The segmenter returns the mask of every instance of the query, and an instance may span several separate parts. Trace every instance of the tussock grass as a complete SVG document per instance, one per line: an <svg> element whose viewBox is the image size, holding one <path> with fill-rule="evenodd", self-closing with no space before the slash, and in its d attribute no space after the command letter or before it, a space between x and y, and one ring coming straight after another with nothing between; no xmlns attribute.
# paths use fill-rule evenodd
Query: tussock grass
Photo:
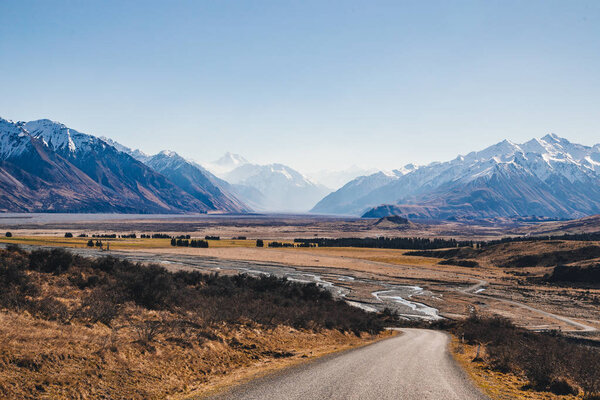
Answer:
<svg viewBox="0 0 600 400"><path fill-rule="evenodd" d="M465 320L450 324L447 328L468 345L480 348L479 356L473 358L473 362L484 363L491 371L508 376L512 375L522 378L526 383L521 389L539 392L548 392L557 395L576 395L580 393L582 399L593 399L600 394L600 349L566 339L557 333L535 333L516 327L509 321L500 317L483 318L473 316Z"/></svg>
<svg viewBox="0 0 600 400"><path fill-rule="evenodd" d="M170 273L158 266L145 266L112 258L86 259L60 249L25 252L17 248L0 251L0 317L0 399L76 399L80 398L141 399L157 399L195 391L210 385L216 378L257 364L310 356L312 351L355 345L379 332L395 316L388 314L369 314L332 299L330 294L313 285L298 284L272 277L224 276L185 272Z"/></svg>

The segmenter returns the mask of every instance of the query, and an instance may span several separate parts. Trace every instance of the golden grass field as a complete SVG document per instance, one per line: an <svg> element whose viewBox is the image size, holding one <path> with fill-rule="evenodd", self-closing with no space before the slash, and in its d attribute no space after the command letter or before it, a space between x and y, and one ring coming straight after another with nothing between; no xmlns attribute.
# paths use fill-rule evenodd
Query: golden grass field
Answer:
<svg viewBox="0 0 600 400"><path fill-rule="evenodd" d="M443 300L432 305L449 315L463 316L475 302L480 311L503 315L524 326L553 325L556 321L504 303L493 298L474 298L456 291L455 286L467 286L481 279L491 283L486 292L495 296L524 302L546 311L574 317L583 322L600 327L600 312L588 299L600 295L600 290L571 288L566 289L530 284L506 269L494 267L496 263L512 255L515 248L522 253L544 251L548 246L541 243L530 244L516 244L513 249L501 250L482 259L480 269L438 264L440 259L407 255L408 250L352 248L256 248L256 240L210 240L208 249L172 247L169 239L124 239L100 239L104 244L108 242L111 250L136 251L153 254L194 255L236 260L248 260L279 263L321 271L341 271L345 274L370 278L376 280L424 285L443 296ZM289 336L281 331L281 348L294 348L297 356L288 359L263 361L259 364L241 360L229 365L234 372L223 375L220 369L211 366L211 374L221 377L211 383L210 388L225 386L235 381L251 376L252 371L266 371L303 360L302 355L312 349L312 356L363 344L365 340L356 340L330 333L316 337L300 332L289 331ZM487 368L484 363L472 363L474 349L453 341L452 351L458 361L472 377L493 399L574 400L576 396L559 396L524 389L524 379L516 375L498 373ZM90 238L66 238L55 235L17 235L11 238L0 238L3 243L84 248ZM208 388L200 383L190 383L183 378L173 377L180 384L185 381L186 390L203 392ZM59 343L65 343L66 337L59 334L56 327L46 327L45 338L52 337ZM86 333L78 333L82 338L91 335L103 335L99 326ZM529 272L540 275L546 272L547 268L529 268ZM248 331L243 340L255 341L259 339ZM134 358L142 356L131 349L122 350ZM12 331L12 340L29 341ZM565 243L562 247L567 248L580 245L576 243ZM162 354L170 354L170 348L160 348ZM19 316L19 323L34 324ZM557 327L568 328L558 322ZM432 300L420 298L424 303ZM284 243L291 240L276 240ZM8 320L4 326L11 326Z"/></svg>
<svg viewBox="0 0 600 400"><path fill-rule="evenodd" d="M254 324L244 328L221 326L211 332L219 338L183 347L166 334L158 335L150 348L137 343L136 320L156 318L166 321L173 317L167 312L142 313L135 307L126 312L128 317L120 322L120 328L111 329L101 324L85 325L78 323L66 325L51 321L43 321L25 314L6 312L0 313L0 393L3 399L80 399L104 398L109 393L117 398L140 399L176 399L205 394L238 381L327 354L366 344L378 338L366 336L361 338L335 331L309 332L282 326L273 329ZM230 345L234 341L256 350L247 350ZM288 353L292 355L281 358L267 354ZM15 363L21 367L17 369L12 367Z"/></svg>

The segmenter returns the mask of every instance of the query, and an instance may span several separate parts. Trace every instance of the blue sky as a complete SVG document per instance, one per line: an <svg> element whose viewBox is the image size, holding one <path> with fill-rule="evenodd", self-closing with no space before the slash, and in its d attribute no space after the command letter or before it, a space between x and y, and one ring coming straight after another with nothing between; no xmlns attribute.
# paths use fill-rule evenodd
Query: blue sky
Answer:
<svg viewBox="0 0 600 400"><path fill-rule="evenodd" d="M304 171L341 168L353 165L391 169L410 162L421 163L449 159L507 138L519 142L551 132L586 145L600 142L600 1L159 1L51 1L1 0L0 5L0 116L14 120L55 119L83 132L106 136L151 153L167 148L201 162L215 159L228 150L258 162L283 162Z"/></svg>

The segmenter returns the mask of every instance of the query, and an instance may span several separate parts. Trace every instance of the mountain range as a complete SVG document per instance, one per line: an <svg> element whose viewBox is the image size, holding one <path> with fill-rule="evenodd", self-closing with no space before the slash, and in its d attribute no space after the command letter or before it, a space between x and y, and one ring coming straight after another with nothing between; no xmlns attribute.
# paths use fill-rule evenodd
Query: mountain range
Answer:
<svg viewBox="0 0 600 400"><path fill-rule="evenodd" d="M397 215L413 219L465 219L531 217L549 219L573 219L600 213L600 145L588 146L577 144L552 134L520 144L505 140L487 148L448 161L419 166L410 164L389 172L380 171L355 178L334 192L284 164L255 164L238 155L229 153L204 167L171 151L162 151L154 155L131 149L112 140L79 132L60 123L45 119L27 122L15 122L0 118L0 212L106 212L129 213L194 213L215 212L242 213L254 211L283 212L306 212L378 217ZM359 168L329 174L332 181L358 173Z"/></svg>
<svg viewBox="0 0 600 400"><path fill-rule="evenodd" d="M0 209L4 211L29 212L108 212L131 213L169 213L217 211L234 212L245 212L249 208L214 185L210 186L202 183L196 187L168 177L104 140L69 128L62 124L46 119L28 122L15 122L0 118Z"/></svg>
<svg viewBox="0 0 600 400"><path fill-rule="evenodd" d="M223 157L207 165L208 169L232 185L232 191L257 211L306 212L331 191L325 186L315 182L288 166L279 163L261 165L248 162L244 157L236 154L226 153Z"/></svg>
<svg viewBox="0 0 600 400"><path fill-rule="evenodd" d="M415 219L434 219L510 217L536 216L550 218L575 218L600 213L600 145L588 146L572 143L551 133L541 138L518 144L505 140L481 151L470 153L447 162L435 162L425 166L416 167L411 165L388 174L378 173L357 178L320 201L311 211L319 213L362 215L368 217L380 217L388 215L400 215Z"/></svg>

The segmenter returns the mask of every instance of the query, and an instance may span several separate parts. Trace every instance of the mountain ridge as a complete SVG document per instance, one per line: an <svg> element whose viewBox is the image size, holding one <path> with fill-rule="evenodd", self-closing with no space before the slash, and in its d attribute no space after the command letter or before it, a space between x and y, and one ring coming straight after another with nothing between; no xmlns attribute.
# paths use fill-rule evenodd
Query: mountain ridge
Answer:
<svg viewBox="0 0 600 400"><path fill-rule="evenodd" d="M63 124L46 119L27 122L17 122L0 118L0 209L7 211L32 212L111 212L134 213L161 213L206 212L214 209L209 203L198 200L174 184L166 177L101 139L72 129Z"/></svg>
<svg viewBox="0 0 600 400"><path fill-rule="evenodd" d="M518 145L506 139L480 151L475 151L446 162L435 162L415 169L381 184L375 184L378 176L371 176L358 178L319 202L311 211L322 213L382 216L381 212L374 212L377 208L413 218L442 219L454 217L468 218L511 217L537 215L545 217L576 218L600 212L600 145L588 146L573 143L554 134L550 134ZM353 192L346 190L354 185L359 185L369 190Z"/></svg>

